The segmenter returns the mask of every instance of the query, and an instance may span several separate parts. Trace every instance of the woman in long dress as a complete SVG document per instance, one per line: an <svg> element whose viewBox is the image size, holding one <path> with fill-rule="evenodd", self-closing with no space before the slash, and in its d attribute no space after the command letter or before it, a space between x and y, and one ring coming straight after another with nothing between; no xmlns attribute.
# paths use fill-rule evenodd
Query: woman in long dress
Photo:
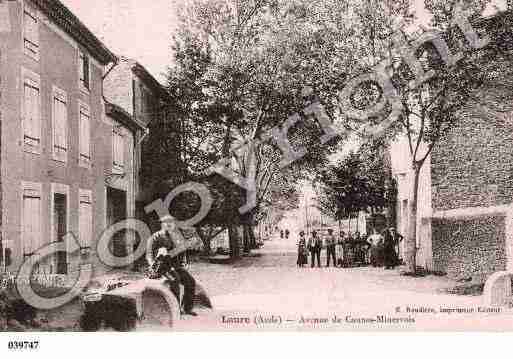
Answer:
<svg viewBox="0 0 513 359"><path fill-rule="evenodd" d="M383 237L384 237L384 245L383 252L385 269L394 269L399 263L398 257L396 251L396 247L402 239L402 236L397 233L393 227L392 228L385 230Z"/></svg>
<svg viewBox="0 0 513 359"><path fill-rule="evenodd" d="M299 235L300 236L297 246L298 244L298 256L297 263L298 267L303 267L308 263L307 256L307 252L306 239L304 231L301 231Z"/></svg>
<svg viewBox="0 0 513 359"><path fill-rule="evenodd" d="M370 262L373 267L378 267L383 265L383 252L382 254L383 246L383 238L374 228L373 234L369 236L368 241L371 245L370 256Z"/></svg>

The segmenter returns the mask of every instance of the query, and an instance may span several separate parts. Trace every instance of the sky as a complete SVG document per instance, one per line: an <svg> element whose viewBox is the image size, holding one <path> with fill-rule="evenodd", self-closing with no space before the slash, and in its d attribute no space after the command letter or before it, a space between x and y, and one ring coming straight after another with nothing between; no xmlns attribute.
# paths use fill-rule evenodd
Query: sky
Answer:
<svg viewBox="0 0 513 359"><path fill-rule="evenodd" d="M122 55L134 58L150 70L157 79L163 80L167 68L172 60L172 53L170 48L172 35L176 21L174 0L153 0L149 1L139 0L60 0L113 51L118 55ZM426 15L423 7L423 0L414 0L416 8L420 16Z"/></svg>
<svg viewBox="0 0 513 359"><path fill-rule="evenodd" d="M116 54L134 58L142 64L159 80L163 80L165 72L171 61L171 38L175 23L174 6L172 0L153 0L149 1L139 0L61 0L79 19Z"/></svg>
<svg viewBox="0 0 513 359"><path fill-rule="evenodd" d="M167 68L172 61L171 40L176 21L174 1L181 2L186 0L153 0L149 1L141 0L60 0L76 15L113 51L118 55L123 55L136 59L142 64L159 80L163 80ZM424 0L413 0L414 8L422 23L428 24L428 15L423 6ZM501 4L505 0L497 0Z"/></svg>

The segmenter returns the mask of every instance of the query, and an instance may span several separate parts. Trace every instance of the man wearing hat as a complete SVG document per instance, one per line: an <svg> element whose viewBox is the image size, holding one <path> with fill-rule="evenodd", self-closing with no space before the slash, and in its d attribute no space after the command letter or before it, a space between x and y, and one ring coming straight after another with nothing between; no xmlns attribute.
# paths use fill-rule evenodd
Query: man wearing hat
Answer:
<svg viewBox="0 0 513 359"><path fill-rule="evenodd" d="M183 243L181 243L183 237L176 233L177 228L167 221L162 221L162 231L155 233L152 248L152 254L155 253L154 260L150 257L148 261L153 272L159 275L168 277L170 275L180 284L184 286L183 301L183 313L194 316L198 315L193 310L193 300L195 292L196 283L193 277L184 267L183 252L175 253L177 249L183 248Z"/></svg>
<svg viewBox="0 0 513 359"><path fill-rule="evenodd" d="M336 249L337 241L334 235L333 236L333 231L332 229L328 229L328 233L325 241L327 257L327 262L326 266L329 267L330 265L330 260L331 258L333 262L333 266L337 267L336 266Z"/></svg>
<svg viewBox="0 0 513 359"><path fill-rule="evenodd" d="M320 261L320 257L322 246L322 240L321 238L317 236L317 232L314 230L312 232L308 242L308 247L311 253L311 267L315 267L315 260L317 257L317 261L318 267L321 267Z"/></svg>

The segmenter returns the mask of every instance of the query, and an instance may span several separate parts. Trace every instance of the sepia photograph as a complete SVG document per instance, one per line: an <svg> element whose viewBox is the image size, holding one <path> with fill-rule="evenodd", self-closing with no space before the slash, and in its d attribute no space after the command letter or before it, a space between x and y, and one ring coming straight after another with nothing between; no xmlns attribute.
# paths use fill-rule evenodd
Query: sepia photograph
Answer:
<svg viewBox="0 0 513 359"><path fill-rule="evenodd" d="M8 351L38 351L39 340L21 340L20 333L77 333L71 338L84 338L83 333L130 332L140 339L146 333L266 333L513 332L513 0L0 0L0 334Z"/></svg>

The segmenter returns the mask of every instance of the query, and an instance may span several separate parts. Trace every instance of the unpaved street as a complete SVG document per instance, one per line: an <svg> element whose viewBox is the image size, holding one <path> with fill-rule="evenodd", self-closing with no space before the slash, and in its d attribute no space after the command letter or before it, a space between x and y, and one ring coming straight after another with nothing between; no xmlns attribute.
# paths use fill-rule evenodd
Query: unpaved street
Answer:
<svg viewBox="0 0 513 359"><path fill-rule="evenodd" d="M444 277L431 276L416 278L401 276L400 269L389 271L379 268L366 267L346 269L325 267L325 257L321 259L322 268L297 268L295 242L275 238L259 250L235 264L215 264L197 263L192 265L190 270L211 295L215 308L214 312L201 312L197 318L185 317L180 321L177 330L198 330L215 328L219 330L255 330L261 328L273 330L306 330L314 328L344 330L375 329L458 329L478 323L480 329L499 330L513 319L509 313L477 313L483 298L479 296L461 296L444 294L444 289L459 285ZM445 309L474 310L474 314L443 312ZM371 321L378 316L384 316L385 323Z"/></svg>

